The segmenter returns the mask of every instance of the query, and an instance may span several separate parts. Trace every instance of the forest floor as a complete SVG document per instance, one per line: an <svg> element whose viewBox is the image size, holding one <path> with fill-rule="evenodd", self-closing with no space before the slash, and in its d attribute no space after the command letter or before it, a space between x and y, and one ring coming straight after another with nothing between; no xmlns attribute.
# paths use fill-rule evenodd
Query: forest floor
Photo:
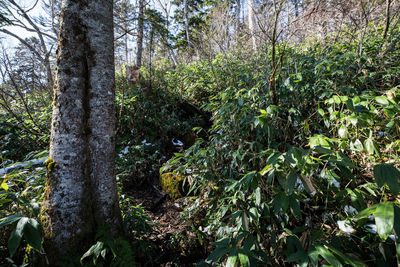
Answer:
<svg viewBox="0 0 400 267"><path fill-rule="evenodd" d="M200 243L191 220L183 217L181 213L190 201L190 197L182 198L175 200L171 199L167 194L160 189L158 184L155 182L138 189L131 189L128 193L133 205L140 205L144 208L154 224L153 230L142 238L147 242L149 255L144 255L138 259L142 266L195 266L197 262L205 259L209 254L211 249L209 240L203 240L202 245Z"/></svg>

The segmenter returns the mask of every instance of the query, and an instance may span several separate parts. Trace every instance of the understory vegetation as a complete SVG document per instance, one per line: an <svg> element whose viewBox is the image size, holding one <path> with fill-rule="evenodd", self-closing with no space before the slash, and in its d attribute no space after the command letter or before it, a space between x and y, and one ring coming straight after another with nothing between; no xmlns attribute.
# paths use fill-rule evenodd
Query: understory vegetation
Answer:
<svg viewBox="0 0 400 267"><path fill-rule="evenodd" d="M387 38L382 38L384 28L370 28L365 34L361 54L357 38L344 38L339 42L329 38L323 42L311 39L298 44L282 43L276 45L276 55L272 55L272 48L256 53L240 50L219 54L215 57L176 66L164 59L154 62L151 72L143 67L141 83L134 87L127 84L123 65L116 75L117 155L117 178L126 235L124 239L112 239L105 229L96 236L96 243L85 253L68 263L89 266L132 266L133 262L146 266L160 264L153 261L156 250L155 241L147 238L157 223L150 218L146 209L131 202L132 192L157 184L163 172L185 178L179 194L188 194L188 204L181 213L181 221L192 229L199 244L212 247L210 252L197 262L198 266L321 266L397 266L400 262L400 207L399 203L400 183L400 49L387 49L390 44L399 45L400 31L395 27ZM14 109L0 108L1 187L0 192L0 257L4 267L47 261L41 245L40 206L45 190L46 166L51 169L51 162L46 163L51 113L50 92L42 92L41 97L33 95L8 100ZM280 59L274 69L270 69L272 56ZM173 235L169 240L172 244L179 237ZM271 80L275 85L275 92L271 91ZM9 113L19 108L18 114Z"/></svg>

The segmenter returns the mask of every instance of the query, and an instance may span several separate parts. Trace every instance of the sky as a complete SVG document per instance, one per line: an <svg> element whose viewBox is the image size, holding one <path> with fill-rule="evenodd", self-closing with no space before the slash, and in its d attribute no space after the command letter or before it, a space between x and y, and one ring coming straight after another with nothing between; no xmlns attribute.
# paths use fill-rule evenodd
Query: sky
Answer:
<svg viewBox="0 0 400 267"><path fill-rule="evenodd" d="M28 13L29 16L33 17L37 17L43 12L40 0L36 1L37 0L15 0L16 3L26 10L31 9ZM4 28L22 38L26 38L31 36L34 34L31 32L29 32L20 27L12 26L6 26ZM0 33L2 44L6 47L10 48L15 46L20 42L16 39L6 34L2 33ZM14 15L18 16L17 12L13 12Z"/></svg>

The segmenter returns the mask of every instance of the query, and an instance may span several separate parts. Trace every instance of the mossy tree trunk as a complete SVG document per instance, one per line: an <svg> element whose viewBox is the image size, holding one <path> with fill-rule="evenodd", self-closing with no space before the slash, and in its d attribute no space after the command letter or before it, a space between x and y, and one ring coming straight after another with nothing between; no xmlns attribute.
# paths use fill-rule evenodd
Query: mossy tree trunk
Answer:
<svg viewBox="0 0 400 267"><path fill-rule="evenodd" d="M41 213L41 220L44 231L45 250L52 265L64 255L79 255L92 244L95 233L99 226L107 225L115 236L121 233L121 218L118 202L114 169L114 144L115 140L114 129L115 120L114 111L114 66L112 0L62 0L61 28L58 45L56 79L54 94L47 186Z"/></svg>

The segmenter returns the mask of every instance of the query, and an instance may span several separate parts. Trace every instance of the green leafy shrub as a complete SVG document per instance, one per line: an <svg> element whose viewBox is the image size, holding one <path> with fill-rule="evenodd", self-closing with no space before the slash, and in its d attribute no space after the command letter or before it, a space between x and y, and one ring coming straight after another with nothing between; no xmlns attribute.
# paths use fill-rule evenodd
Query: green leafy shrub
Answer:
<svg viewBox="0 0 400 267"><path fill-rule="evenodd" d="M382 56L382 46L376 44L376 38L369 37L365 44L367 52L360 57L356 52L357 48L351 43L330 44L326 46L302 47L297 49L281 47L282 61L277 77L279 105L272 105L269 95L267 75L255 75L253 86L243 89L237 86L223 86L205 107L212 115L213 124L208 139L198 141L186 151L175 155L161 170L175 169L174 172L192 171L193 181L191 190L199 192L204 201L199 201L186 212L195 214L199 209L207 211L201 226L204 234L215 239L215 250L202 265L209 263L224 263L230 266L237 264L243 266L300 264L316 266L321 264L362 266L371 261L387 265L396 265L398 260L398 233L400 225L398 194L400 185L398 165L399 145L398 67L392 62L399 62L400 55L397 51L388 56Z"/></svg>

